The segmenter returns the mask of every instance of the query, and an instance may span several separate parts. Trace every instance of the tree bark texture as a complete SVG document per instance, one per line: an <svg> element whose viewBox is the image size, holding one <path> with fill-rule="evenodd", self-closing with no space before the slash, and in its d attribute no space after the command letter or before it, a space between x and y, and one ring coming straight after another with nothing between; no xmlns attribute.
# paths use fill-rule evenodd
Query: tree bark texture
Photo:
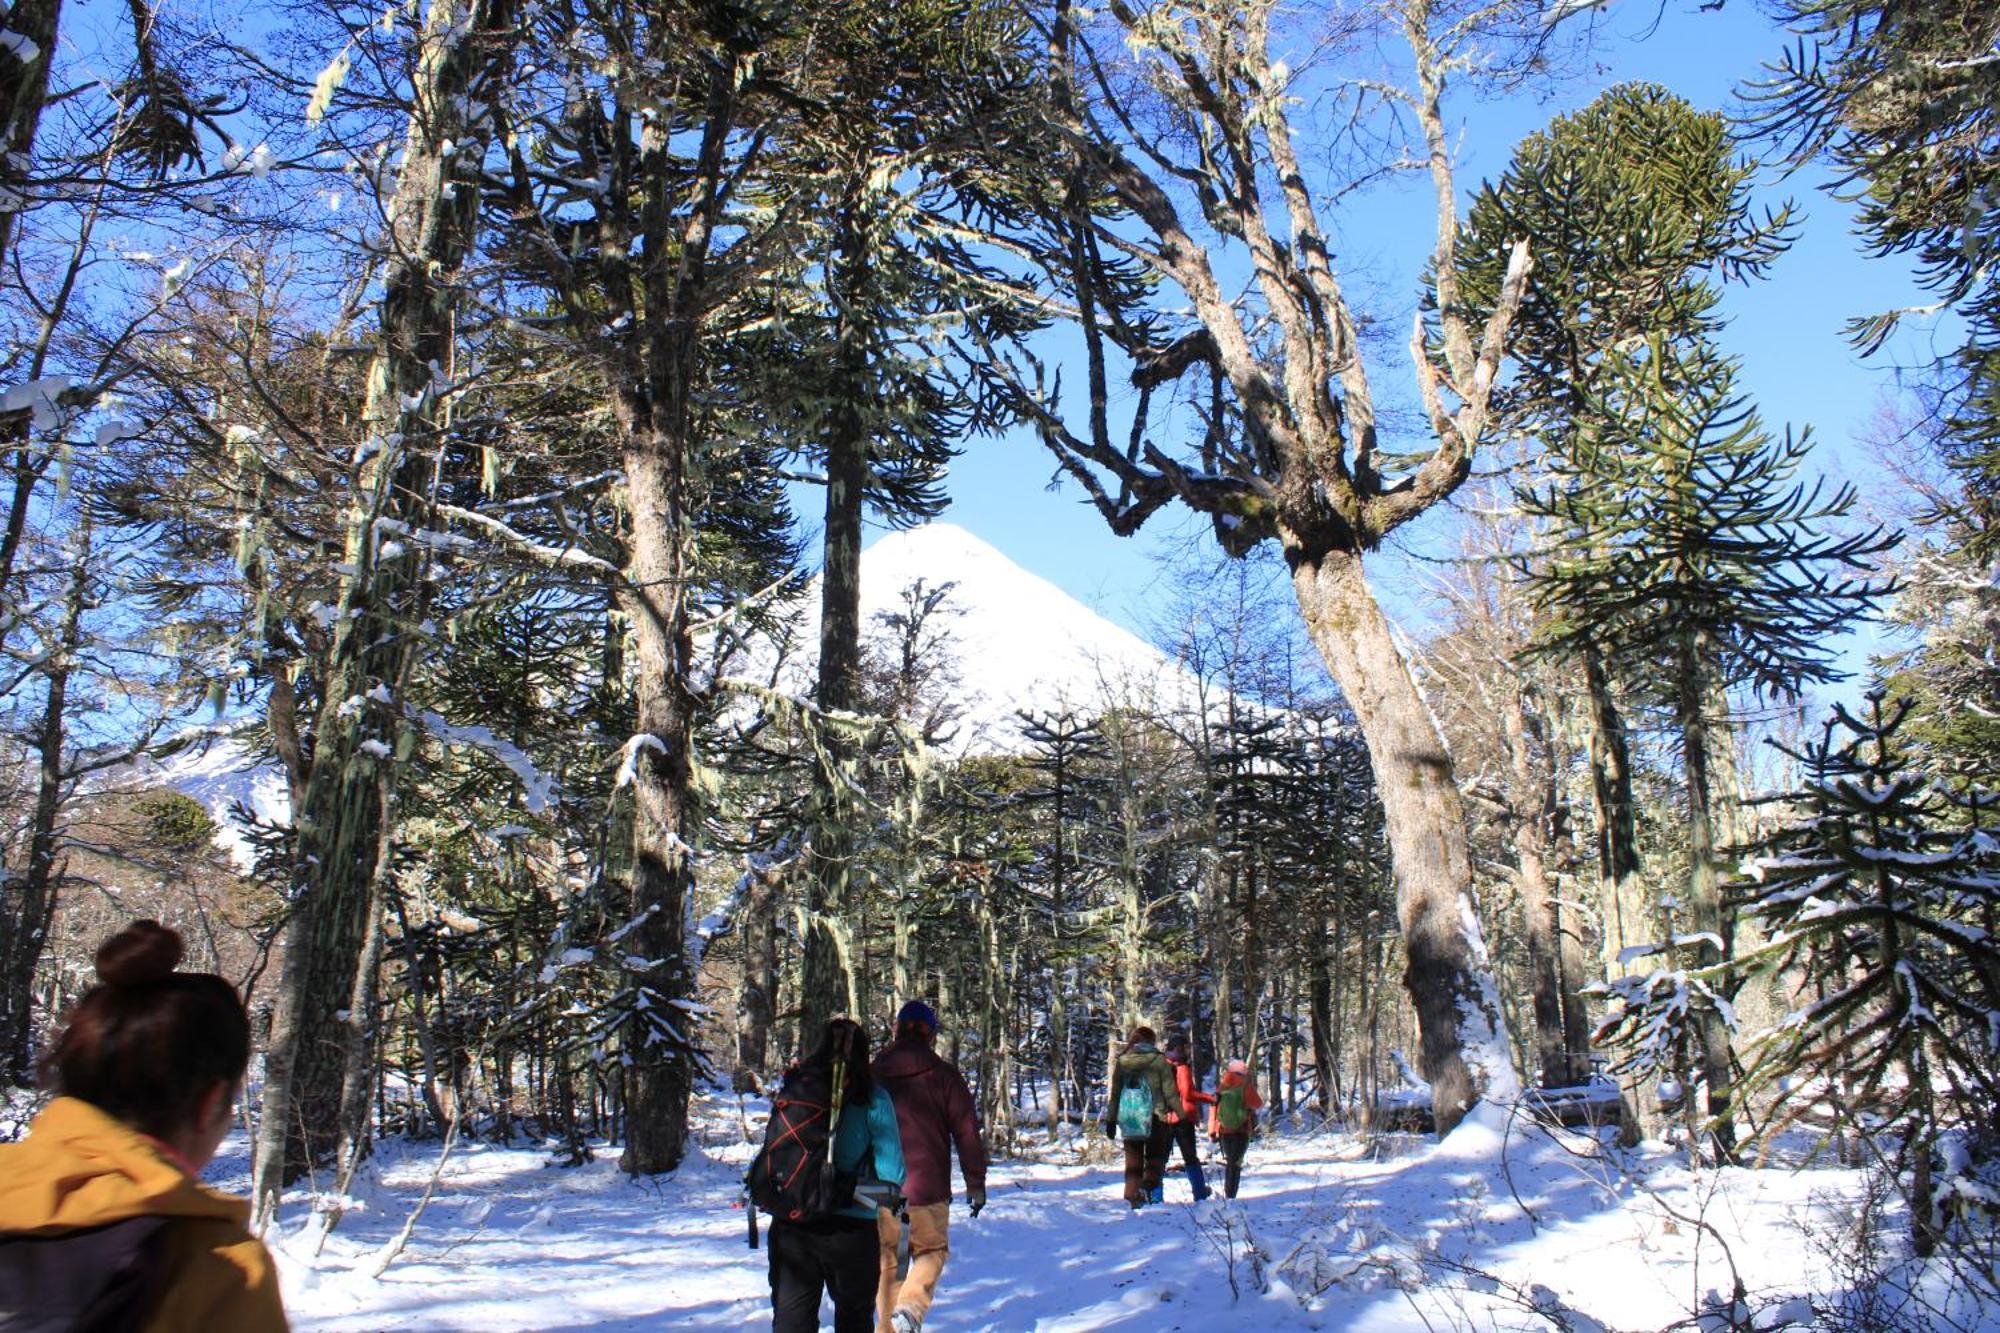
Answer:
<svg viewBox="0 0 2000 1333"><path fill-rule="evenodd" d="M1571 1086L1587 1083L1592 1073L1592 1026L1588 1003L1583 994L1586 972L1577 917L1574 873L1559 872L1555 881L1562 889L1562 901L1555 902L1555 919L1558 979L1562 1006L1562 1022ZM1568 766L1568 755L1558 756L1548 772L1549 846L1556 867L1576 866L1574 827L1568 794L1557 776Z"/></svg>
<svg viewBox="0 0 2000 1333"><path fill-rule="evenodd" d="M845 297L837 321L837 392L827 439L819 656L814 698L823 714L851 715L859 710L861 672L860 549L869 442L858 398L867 392L865 350L852 321L856 302L865 299L867 245L850 201L844 206L835 283ZM837 721L821 728L817 763L813 767L811 848L808 863L803 987L800 999L800 1050L810 1049L827 1020L848 1007L847 998L856 988L851 965L830 923L848 910L849 884L854 865L853 811L847 784L855 779L860 748L851 729Z"/></svg>
<svg viewBox="0 0 2000 1333"><path fill-rule="evenodd" d="M752 880L739 915L743 953L738 983L737 1016L737 1065L734 1081L737 1091L748 1091L760 1086L769 1066L769 1047L775 1020L779 968L777 926L779 875L766 867L752 865L748 872Z"/></svg>
<svg viewBox="0 0 2000 1333"><path fill-rule="evenodd" d="M1566 1087L1573 1081L1565 1038L1558 927L1547 868L1548 832L1552 811L1552 783L1535 762L1523 690L1517 681L1508 689L1503 721L1513 778L1511 795L1517 886L1521 901L1535 1035L1536 1062L1543 1088Z"/></svg>
<svg viewBox="0 0 2000 1333"><path fill-rule="evenodd" d="M688 1101L702 1065L682 1005L694 984L686 951L686 918L693 882L691 838L700 825L695 789L690 596L695 529L691 474L697 454L692 399L700 374L700 337L709 298L709 259L720 217L739 71L731 58L709 62L691 180L674 168L669 121L656 113L643 116L633 183L640 200L638 229L643 239L643 308L635 309L626 267L633 237L623 210L602 214L607 287L614 296L613 318L633 319L638 336L626 344L612 409L621 431L631 529L622 600L633 633L635 689L632 846L628 907L633 919L624 1029L626 1144L620 1168L634 1175L674 1170L686 1153ZM649 58L669 67L669 25L648 25Z"/></svg>
<svg viewBox="0 0 2000 1333"><path fill-rule="evenodd" d="M1582 654L1586 692L1586 746L1591 778L1591 795L1605 918L1603 951L1608 975L1623 975L1626 966L1618 960L1623 949L1655 942L1658 926L1636 882L1640 867L1638 854L1629 741L1603 658L1593 650Z"/></svg>
<svg viewBox="0 0 2000 1333"><path fill-rule="evenodd" d="M25 196L39 120L46 98L62 8L61 0L18 0L0 23L0 29L30 45L15 44L0 54L0 176L0 264L11 258L15 219L28 202ZM35 53L31 59L24 55L30 46Z"/></svg>
<svg viewBox="0 0 2000 1333"><path fill-rule="evenodd" d="M635 638L636 735L645 739L635 754L633 844L626 909L639 923L628 937L628 1012L623 1053L626 1059L626 1145L620 1166L630 1174L649 1174L673 1169L685 1154L687 1108L698 1060L686 1030L691 1018L674 1007L692 990L685 954L685 917L693 879L691 848L683 832L692 829L693 700L687 694L691 647L687 610L687 547L692 537L685 501L685 440L644 433L629 443L624 458L632 527L626 596Z"/></svg>
<svg viewBox="0 0 2000 1333"><path fill-rule="evenodd" d="M1438 1132L1447 1133L1482 1096L1507 1101L1519 1093L1497 989L1476 914L1463 809L1446 745L1384 617L1365 581L1360 556L1334 551L1314 560L1292 560L1293 585L1309 631L1355 715L1367 745L1384 813L1407 959L1405 982L1418 1018L1422 1074L1431 1084Z"/></svg>
<svg viewBox="0 0 2000 1333"><path fill-rule="evenodd" d="M1722 908L1714 828L1711 759L1715 741L1707 712L1711 657L1699 632L1688 632L1681 637L1676 666L1679 677L1676 707L1687 792L1689 822L1688 923L1696 937L1695 962L1701 968L1715 968L1732 954L1730 930ZM1709 1138L1722 1160L1733 1159L1736 1140L1731 1104L1733 1052L1729 1025L1716 1006L1703 1004L1695 1010L1708 1108Z"/></svg>

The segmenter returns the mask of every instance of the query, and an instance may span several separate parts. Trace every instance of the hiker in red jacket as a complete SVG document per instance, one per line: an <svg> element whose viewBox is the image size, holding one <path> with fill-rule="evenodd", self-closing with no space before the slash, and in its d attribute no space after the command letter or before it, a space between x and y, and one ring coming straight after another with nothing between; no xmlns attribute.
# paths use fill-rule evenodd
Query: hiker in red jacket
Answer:
<svg viewBox="0 0 2000 1333"><path fill-rule="evenodd" d="M1217 1095L1211 1099L1210 1133L1221 1145L1225 1161L1225 1196L1230 1199L1236 1198L1240 1182L1242 1164L1249 1139L1255 1128L1256 1112L1263 1104L1244 1060L1232 1058L1218 1083Z"/></svg>
<svg viewBox="0 0 2000 1333"><path fill-rule="evenodd" d="M905 1164L904 1192L910 1231L908 1275L898 1282L897 1268L901 1223L886 1209L879 1214L880 1270L877 1303L877 1333L917 1333L934 1299L936 1285L947 1258L951 1151L954 1141L971 1214L976 1217L985 1205L987 1159L972 1098L962 1074L933 1051L939 1020L929 1005L912 999L898 1014L894 1041L878 1054L871 1069L876 1082L889 1092L897 1113Z"/></svg>
<svg viewBox="0 0 2000 1333"><path fill-rule="evenodd" d="M1212 1196L1213 1191L1206 1183L1199 1150L1198 1135L1201 1105L1214 1103L1216 1098L1200 1089L1191 1068L1189 1047L1186 1038L1176 1038L1167 1048L1167 1058L1173 1068L1177 1090L1184 1112L1177 1120L1170 1122L1173 1139L1178 1144L1195 1203Z"/></svg>

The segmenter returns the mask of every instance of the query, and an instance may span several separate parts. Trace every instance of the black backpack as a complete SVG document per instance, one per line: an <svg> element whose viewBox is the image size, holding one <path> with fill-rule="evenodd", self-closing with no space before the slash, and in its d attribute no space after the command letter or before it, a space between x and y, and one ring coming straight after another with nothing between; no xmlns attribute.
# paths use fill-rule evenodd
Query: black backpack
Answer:
<svg viewBox="0 0 2000 1333"><path fill-rule="evenodd" d="M764 1143L744 1180L753 1205L777 1219L794 1223L820 1222L854 1203L859 1171L841 1169L833 1162L830 1148L833 1128L842 1107L829 1069L801 1064L789 1070L773 1101Z"/></svg>
<svg viewBox="0 0 2000 1333"><path fill-rule="evenodd" d="M27 1333L135 1333L144 1326L170 1278L164 1259L170 1218L143 1215L112 1224L46 1236L0 1235L0 1329Z"/></svg>

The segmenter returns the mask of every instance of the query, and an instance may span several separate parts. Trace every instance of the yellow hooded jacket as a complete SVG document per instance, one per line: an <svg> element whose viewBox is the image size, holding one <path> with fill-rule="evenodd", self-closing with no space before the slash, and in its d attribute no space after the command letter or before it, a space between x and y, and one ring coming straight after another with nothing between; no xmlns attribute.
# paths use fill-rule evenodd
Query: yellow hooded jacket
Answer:
<svg viewBox="0 0 2000 1333"><path fill-rule="evenodd" d="M167 1218L157 1233L159 1291L143 1333L283 1333L287 1328L271 1255L247 1230L249 1203L201 1185L144 1136L85 1101L58 1097L38 1115L22 1143L0 1146L0 1328L36 1327L38 1310L17 1307L39 1299L26 1288L32 1261L9 1264L8 1251L36 1251L44 1273L63 1245L77 1244L76 1255L89 1253L82 1239L134 1218Z"/></svg>

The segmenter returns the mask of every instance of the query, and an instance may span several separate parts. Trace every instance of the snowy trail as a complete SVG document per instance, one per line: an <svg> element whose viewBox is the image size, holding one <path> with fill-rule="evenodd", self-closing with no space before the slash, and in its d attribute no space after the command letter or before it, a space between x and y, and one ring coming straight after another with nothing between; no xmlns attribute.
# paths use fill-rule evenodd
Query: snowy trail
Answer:
<svg viewBox="0 0 2000 1333"><path fill-rule="evenodd" d="M477 1146L458 1154L407 1252L377 1281L361 1275L378 1246L394 1233L433 1165L418 1150L386 1169L314 1262L312 1230L290 1232L277 1244L289 1309L301 1330L428 1329L741 1329L769 1322L764 1252L747 1249L743 1211L735 1205L741 1144L710 1151L666 1183L631 1182L607 1159L572 1170L545 1167L542 1153ZM953 1251L929 1327L1058 1330L1179 1327L1199 1310L1203 1318L1229 1305L1227 1276L1184 1202L1133 1215L1117 1197L1118 1177L1111 1169L1012 1162L996 1166L992 1204L977 1220L955 1208ZM1176 1178L1168 1192L1185 1200L1188 1186ZM1300 1313L1288 1300L1271 1313Z"/></svg>
<svg viewBox="0 0 2000 1333"><path fill-rule="evenodd" d="M1428 1329L1549 1327L1533 1306L1566 1310L1575 1330L1664 1327L1731 1285L1725 1254L1672 1212L1705 1218L1725 1234L1753 1296L1771 1305L1781 1293L1833 1284L1806 1237L1843 1214L1857 1182L1849 1171L1730 1171L1697 1179L1664 1155L1641 1160L1643 1189L1603 1160L1502 1124L1473 1124L1442 1145L1401 1144L1401 1155L1382 1158L1348 1135L1280 1136L1254 1146L1239 1203L1189 1206L1187 1182L1170 1174L1167 1206L1130 1214L1109 1163L1078 1162L1073 1148L994 1164L988 1210L977 1220L954 1208L953 1250L928 1329L1058 1333L1092 1330L1212 1330L1221 1319L1261 1326L1389 1333ZM288 1207L276 1245L288 1307L299 1330L703 1330L769 1327L764 1253L747 1249L737 1184L748 1156L733 1101L703 1100L698 1130L702 1147L673 1178L634 1181L619 1173L612 1155L573 1170L547 1166L542 1150L469 1144L457 1151L407 1251L377 1280L365 1274L430 1178L436 1145L393 1143L321 1256L303 1207ZM1261 1285L1242 1230L1247 1221L1262 1253Z"/></svg>

